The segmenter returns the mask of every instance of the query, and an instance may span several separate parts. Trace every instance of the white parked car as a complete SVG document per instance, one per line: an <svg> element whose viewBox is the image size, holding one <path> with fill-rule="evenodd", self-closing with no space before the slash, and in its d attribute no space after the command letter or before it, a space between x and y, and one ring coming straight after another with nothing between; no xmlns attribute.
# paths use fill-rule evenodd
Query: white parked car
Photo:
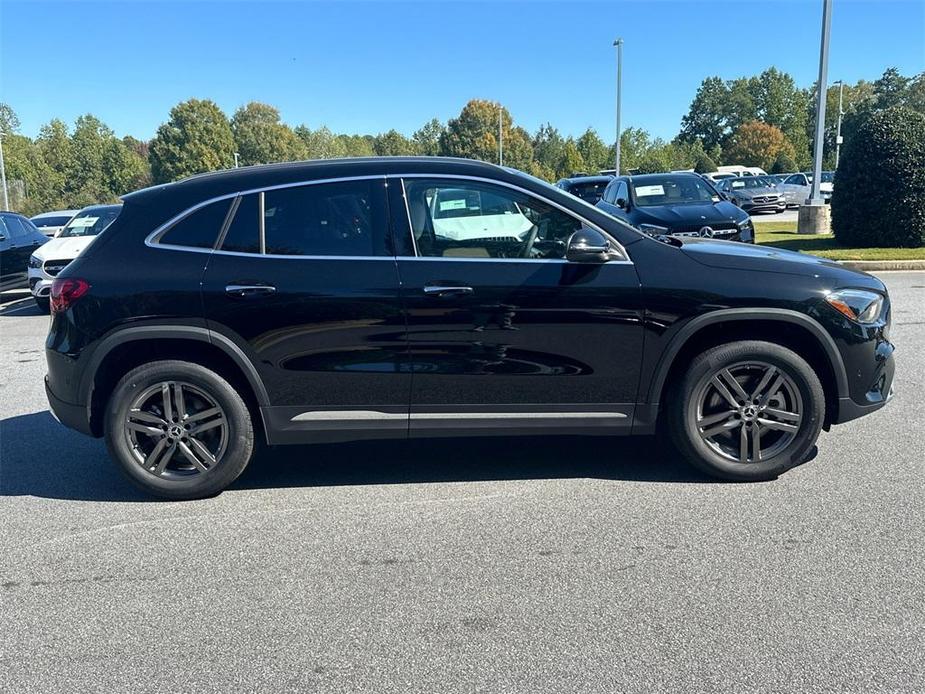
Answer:
<svg viewBox="0 0 925 694"><path fill-rule="evenodd" d="M718 172L723 173L730 173L738 177L747 176L766 176L768 173L759 167L752 167L737 165L718 166Z"/></svg>
<svg viewBox="0 0 925 694"><path fill-rule="evenodd" d="M49 237L55 237L78 212L78 210L61 210L42 213L35 216L31 217L30 221L45 235Z"/></svg>
<svg viewBox="0 0 925 694"><path fill-rule="evenodd" d="M789 206L798 206L803 204L810 195L813 175L810 171L791 175L777 186ZM834 183L834 171L823 171L821 176L820 189L821 196L825 202L830 202Z"/></svg>
<svg viewBox="0 0 925 694"><path fill-rule="evenodd" d="M49 307L51 285L55 277L91 243L93 239L115 220L121 209L121 204L86 207L77 213L66 225L57 236L38 248L30 257L28 265L28 279L31 292L38 306L47 311Z"/></svg>
<svg viewBox="0 0 925 694"><path fill-rule="evenodd" d="M438 239L443 238L455 241L522 241L534 226L533 222L524 215L516 203L506 198L499 197L489 192L469 188L465 189L439 189L430 201L432 222L435 235Z"/></svg>

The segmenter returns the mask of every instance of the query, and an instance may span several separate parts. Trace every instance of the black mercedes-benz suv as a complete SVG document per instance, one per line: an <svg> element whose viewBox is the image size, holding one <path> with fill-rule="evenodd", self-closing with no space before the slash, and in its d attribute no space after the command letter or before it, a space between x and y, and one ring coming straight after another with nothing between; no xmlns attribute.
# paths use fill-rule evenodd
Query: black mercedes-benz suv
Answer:
<svg viewBox="0 0 925 694"><path fill-rule="evenodd" d="M382 438L561 434L650 434L665 425L683 456L712 475L735 480L769 479L807 459L821 429L872 412L888 402L893 376L889 296L880 280L813 256L716 240L648 236L577 198L523 173L473 161L432 158L376 158L269 165L202 175L128 194L118 219L56 278L51 295L52 320L47 341L47 393L53 411L64 424L107 441L111 456L131 479L153 494L178 500L220 492L245 470L258 440L272 445Z"/></svg>
<svg viewBox="0 0 925 694"><path fill-rule="evenodd" d="M597 203L597 207L651 235L673 235L687 237L700 237L754 243L754 227L748 213L738 207L699 174L686 172L622 176L612 180Z"/></svg>

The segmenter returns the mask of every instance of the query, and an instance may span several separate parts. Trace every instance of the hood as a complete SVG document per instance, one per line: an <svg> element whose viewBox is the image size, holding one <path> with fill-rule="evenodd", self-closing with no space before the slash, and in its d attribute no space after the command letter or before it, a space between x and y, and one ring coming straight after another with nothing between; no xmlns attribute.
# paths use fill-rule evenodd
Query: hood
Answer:
<svg viewBox="0 0 925 694"><path fill-rule="evenodd" d="M42 261L53 259L58 260L70 260L75 258L97 237L93 236L81 236L79 237L73 237L53 238L43 245L32 254Z"/></svg>
<svg viewBox="0 0 925 694"><path fill-rule="evenodd" d="M775 187L767 186L768 187L748 188L737 188L732 191L735 195L739 195L746 198L751 199L756 196L760 196L775 195L779 194L779 190Z"/></svg>
<svg viewBox="0 0 925 694"><path fill-rule="evenodd" d="M635 211L639 217L633 223L654 223L670 228L674 226L705 225L734 222L741 222L749 216L737 206L727 201L721 201L717 203L708 202L676 205L663 205L648 207L636 207Z"/></svg>
<svg viewBox="0 0 925 694"><path fill-rule="evenodd" d="M834 261L808 254L765 246L691 237L693 238L679 238L682 244L681 251L690 258L706 266L724 269L759 271L805 275L810 274L830 281L831 286L846 286L883 291L883 283L874 276L849 268Z"/></svg>

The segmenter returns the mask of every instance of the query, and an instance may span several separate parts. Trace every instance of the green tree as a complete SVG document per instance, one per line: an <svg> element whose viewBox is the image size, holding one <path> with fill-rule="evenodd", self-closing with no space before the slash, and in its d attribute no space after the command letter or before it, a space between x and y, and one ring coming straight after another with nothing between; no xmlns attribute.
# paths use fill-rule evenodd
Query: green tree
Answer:
<svg viewBox="0 0 925 694"><path fill-rule="evenodd" d="M775 159L769 171L774 174L783 173L791 173L797 171L798 168L796 162L782 150Z"/></svg>
<svg viewBox="0 0 925 694"><path fill-rule="evenodd" d="M907 108L894 107L875 112L860 125L855 136L845 144L836 174L837 185L834 189L831 206L833 230L839 243L851 247L925 247L925 116ZM879 214L870 214L870 210L878 210Z"/></svg>
<svg viewBox="0 0 925 694"><path fill-rule="evenodd" d="M405 156L417 154L414 142L394 129L392 129L384 133L380 134L375 137L373 145L373 151L378 156Z"/></svg>
<svg viewBox="0 0 925 694"><path fill-rule="evenodd" d="M730 121L730 89L721 78L714 76L703 80L690 106L687 114L683 117L680 138L688 140L700 140L708 148L717 145L721 146L732 128Z"/></svg>
<svg viewBox="0 0 925 694"><path fill-rule="evenodd" d="M579 172L583 172L588 173L588 168L584 159L579 151L575 142L572 138L568 138L565 143L562 149L561 160L558 162L557 173L558 178L567 177Z"/></svg>
<svg viewBox="0 0 925 694"><path fill-rule="evenodd" d="M713 159L705 152L698 155L694 163L694 171L698 173L711 173L717 171L717 166Z"/></svg>
<svg viewBox="0 0 925 694"><path fill-rule="evenodd" d="M258 102L250 102L236 111L230 121L235 145L242 165L249 165L298 160L305 156L305 147L303 143L288 126L281 122L279 111L274 107Z"/></svg>
<svg viewBox="0 0 925 694"><path fill-rule="evenodd" d="M21 124L18 116L8 104L4 103L0 103L0 134L5 135L11 135L19 132Z"/></svg>
<svg viewBox="0 0 925 694"><path fill-rule="evenodd" d="M441 148L446 155L477 159L497 163L499 153L498 130L499 110L502 123L503 151L505 165L529 171L533 162L533 153L529 135L521 128L514 125L509 112L497 103L484 100L473 99L466 104L458 117L450 120L441 141Z"/></svg>
<svg viewBox="0 0 925 694"><path fill-rule="evenodd" d="M603 141L594 129L589 128L576 140L576 146L586 165L591 173L599 171L603 169L611 168L612 155L612 151Z"/></svg>
<svg viewBox="0 0 925 694"><path fill-rule="evenodd" d="M150 145L150 160L152 177L155 183L169 182L197 173L232 167L233 163L234 139L230 123L216 103L210 100L190 99L171 108L169 121L161 125Z"/></svg>
<svg viewBox="0 0 925 694"><path fill-rule="evenodd" d="M562 178L561 165L563 160L565 145L565 140L556 128L549 123L540 126L532 138L531 143L533 151L533 159L544 171L549 171L552 178Z"/></svg>
<svg viewBox="0 0 925 694"><path fill-rule="evenodd" d="M367 157L374 156L374 137L366 135L347 135L343 134L336 136L337 146L338 150L344 153L337 156L356 157Z"/></svg>
<svg viewBox="0 0 925 694"><path fill-rule="evenodd" d="M412 139L416 150L420 155L429 156L438 156L442 154L440 144L441 139L445 131L445 127L441 121L434 117L413 134Z"/></svg>
<svg viewBox="0 0 925 694"><path fill-rule="evenodd" d="M339 137L334 135L328 128L324 126L313 131L303 124L295 128L295 134L301 141L304 148L305 156L310 159L321 159L336 158L355 155L348 154L345 144ZM372 154L371 148L368 154Z"/></svg>

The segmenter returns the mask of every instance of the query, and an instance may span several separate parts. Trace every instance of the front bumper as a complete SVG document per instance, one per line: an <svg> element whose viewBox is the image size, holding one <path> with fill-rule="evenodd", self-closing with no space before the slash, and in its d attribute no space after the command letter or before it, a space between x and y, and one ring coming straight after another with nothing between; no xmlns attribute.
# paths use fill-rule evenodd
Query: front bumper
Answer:
<svg viewBox="0 0 925 694"><path fill-rule="evenodd" d="M887 339L879 339L876 344L872 368L858 370L857 375L863 379L861 387L852 389L866 391L859 395L839 398L837 412L832 423L838 424L850 421L879 410L891 400L894 394L893 385L895 371L894 346Z"/></svg>
<svg viewBox="0 0 925 694"><path fill-rule="evenodd" d="M49 298L52 284L54 278L47 274L40 268L28 268L28 282L30 291L34 297Z"/></svg>

